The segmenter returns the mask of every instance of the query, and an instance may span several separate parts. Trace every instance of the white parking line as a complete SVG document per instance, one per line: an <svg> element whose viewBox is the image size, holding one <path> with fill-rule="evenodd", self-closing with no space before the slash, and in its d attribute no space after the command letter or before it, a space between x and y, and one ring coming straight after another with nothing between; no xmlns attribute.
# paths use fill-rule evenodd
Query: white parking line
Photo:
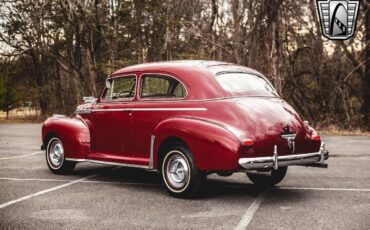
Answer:
<svg viewBox="0 0 370 230"><path fill-rule="evenodd" d="M243 230L247 228L253 217L253 216L258 209L261 203L265 197L269 190L263 190L258 196L252 203L249 207L245 213L242 217L239 223L235 229L236 230Z"/></svg>
<svg viewBox="0 0 370 230"><path fill-rule="evenodd" d="M70 182L74 180L58 179L51 179L35 178L16 178L2 177L4 178L0 178L0 180L4 180L17 181L38 181L55 182Z"/></svg>
<svg viewBox="0 0 370 230"><path fill-rule="evenodd" d="M83 181L78 181L81 183L88 183L107 184L114 184L131 185L150 186L162 186L161 184L143 183L127 182L111 181L107 181L89 180L85 180ZM0 180L19 181L30 181L49 182L71 182L75 180L59 179L54 179L34 178L16 178L2 177L4 178L0 178Z"/></svg>
<svg viewBox="0 0 370 230"><path fill-rule="evenodd" d="M40 151L36 152L28 154L16 156L8 157L0 158L0 160L5 160L12 159L21 158L25 157L39 154L45 152L43 151Z"/></svg>
<svg viewBox="0 0 370 230"><path fill-rule="evenodd" d="M4 208L11 205L25 200L51 192L77 183L82 182L88 179L99 175L105 172L101 172L96 174L87 176L80 179L74 180L64 184L48 189L37 192L20 198L1 204L0 205L0 209ZM112 169L110 170L112 171L121 167L117 167Z"/></svg>

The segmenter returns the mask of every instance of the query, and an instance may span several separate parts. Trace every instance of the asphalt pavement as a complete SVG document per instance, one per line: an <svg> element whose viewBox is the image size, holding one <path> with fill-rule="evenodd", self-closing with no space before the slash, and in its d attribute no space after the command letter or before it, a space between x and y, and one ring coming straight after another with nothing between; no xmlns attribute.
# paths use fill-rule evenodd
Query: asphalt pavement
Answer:
<svg viewBox="0 0 370 230"><path fill-rule="evenodd" d="M60 176L52 174L47 167L44 154L40 149L41 141L41 124L0 124L0 229L246 229L370 229L370 137L349 136L322 136L331 155L328 169L299 167L290 167L286 178L277 186L269 189L255 187L242 172L229 177L209 176L205 193L202 197L191 200L177 199L169 196L163 186L159 174L139 169L84 163L77 165L73 174Z"/></svg>

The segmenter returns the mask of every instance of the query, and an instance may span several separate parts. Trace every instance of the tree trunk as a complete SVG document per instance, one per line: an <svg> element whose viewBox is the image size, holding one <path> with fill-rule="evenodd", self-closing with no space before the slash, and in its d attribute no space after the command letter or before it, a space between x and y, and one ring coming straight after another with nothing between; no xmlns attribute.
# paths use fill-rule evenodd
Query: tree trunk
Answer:
<svg viewBox="0 0 370 230"><path fill-rule="evenodd" d="M135 0L134 3L135 9L136 27L137 47L137 54L138 56L137 61L138 63L142 63L144 62L143 49L143 35L142 31L143 17L143 12L145 1L141 0Z"/></svg>
<svg viewBox="0 0 370 230"><path fill-rule="evenodd" d="M278 0L273 0L266 3L267 11L267 15L268 21L267 25L268 41L270 42L269 46L268 55L269 70L267 71L273 80L274 85L279 95L282 96L282 79L280 75L280 61L282 61L281 54L281 50L279 28L279 7L281 2Z"/></svg>
<svg viewBox="0 0 370 230"><path fill-rule="evenodd" d="M218 8L216 0L212 0L212 8L211 21L209 25L209 33L211 34L212 38L212 42L215 43L216 43L215 38L215 32L213 30L214 26L217 16L218 12ZM212 60L215 60L216 56L217 48L215 45L212 45L212 47L211 52L210 50L212 56Z"/></svg>
<svg viewBox="0 0 370 230"><path fill-rule="evenodd" d="M165 26L166 24L165 31L165 38L163 47L163 51L166 60L170 60L172 59L170 47L170 39L171 35L170 26L170 2L167 2L166 5L166 15Z"/></svg>
<svg viewBox="0 0 370 230"><path fill-rule="evenodd" d="M240 20L241 18L239 10L240 6L239 0L235 0L231 2L231 8L233 24L233 53L235 61L237 64L241 64L241 55L240 53L242 52L240 42L241 44L241 37Z"/></svg>
<svg viewBox="0 0 370 230"><path fill-rule="evenodd" d="M280 67L280 61L282 60L281 55L280 41L279 30L279 18L278 13L279 15L278 9L275 14L275 18L273 21L272 27L273 31L272 49L271 66L272 76L273 76L276 89L279 95L282 96L282 79L280 74L280 70L279 65Z"/></svg>

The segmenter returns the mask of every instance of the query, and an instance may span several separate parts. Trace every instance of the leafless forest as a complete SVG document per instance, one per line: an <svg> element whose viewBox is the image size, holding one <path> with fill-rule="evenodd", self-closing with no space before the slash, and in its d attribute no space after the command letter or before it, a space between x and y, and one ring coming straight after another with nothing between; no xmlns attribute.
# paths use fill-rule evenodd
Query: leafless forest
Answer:
<svg viewBox="0 0 370 230"><path fill-rule="evenodd" d="M19 102L31 102L40 108L42 117L55 113L71 113L82 100L82 96L98 95L107 76L115 70L132 64L164 60L195 59L220 60L242 64L256 69L266 75L273 83L281 96L293 106L303 118L308 120L318 127L333 125L343 128L370 127L370 0L361 0L355 37L346 41L330 41L322 36L316 8L316 1L311 0L114 0L0 0L0 108L4 110L10 105Z"/></svg>

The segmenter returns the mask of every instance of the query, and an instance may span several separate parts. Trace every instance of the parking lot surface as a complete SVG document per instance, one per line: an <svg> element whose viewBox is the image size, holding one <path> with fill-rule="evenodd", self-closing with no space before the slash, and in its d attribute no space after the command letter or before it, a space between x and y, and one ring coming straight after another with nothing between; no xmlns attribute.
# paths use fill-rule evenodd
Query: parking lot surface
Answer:
<svg viewBox="0 0 370 230"><path fill-rule="evenodd" d="M229 177L209 176L205 193L202 197L191 200L177 199L169 196L163 187L159 173L136 169L86 163L78 164L72 175L54 176L46 166L44 152L40 151L41 124L0 124L0 229L148 229L307 229L370 229L370 137L344 137L326 136L322 137L331 155L328 169L297 167L290 167L286 178L277 186L269 189L255 187L242 172Z"/></svg>

